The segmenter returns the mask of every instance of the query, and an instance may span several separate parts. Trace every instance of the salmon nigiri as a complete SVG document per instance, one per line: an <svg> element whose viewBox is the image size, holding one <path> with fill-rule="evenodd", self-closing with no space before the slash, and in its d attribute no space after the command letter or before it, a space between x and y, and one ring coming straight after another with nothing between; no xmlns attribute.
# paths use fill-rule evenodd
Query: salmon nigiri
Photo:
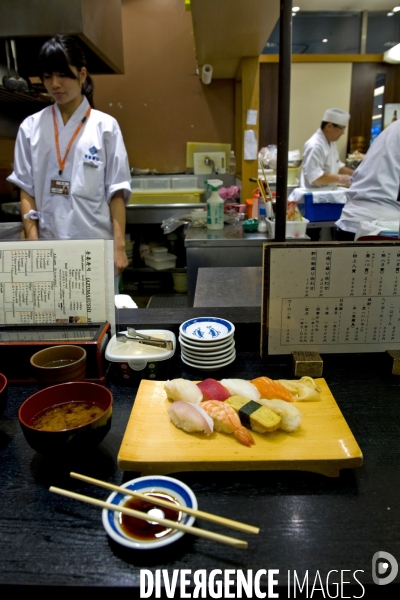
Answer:
<svg viewBox="0 0 400 600"><path fill-rule="evenodd" d="M261 398L270 399L279 399L284 400L290 402L294 402L294 398L290 391L283 385L278 381L273 380L265 376L263 376L252 380L251 382L257 389L261 393Z"/></svg>

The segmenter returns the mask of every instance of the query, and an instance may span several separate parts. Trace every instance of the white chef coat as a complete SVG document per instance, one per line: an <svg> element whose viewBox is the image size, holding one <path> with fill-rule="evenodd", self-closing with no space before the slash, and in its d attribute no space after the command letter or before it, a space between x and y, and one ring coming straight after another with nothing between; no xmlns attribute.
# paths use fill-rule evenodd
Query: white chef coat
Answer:
<svg viewBox="0 0 400 600"><path fill-rule="evenodd" d="M390 124L374 141L361 164L357 168L352 176L350 188L346 192L347 199L340 218L335 224L344 231L357 232L359 222L377 220L400 221L400 202L398 201L400 182L400 120Z"/></svg>
<svg viewBox="0 0 400 600"><path fill-rule="evenodd" d="M328 142L322 130L319 128L309 140L304 144L302 170L300 180L300 187L315 189L323 187L329 189L336 189L336 184L322 186L311 183L325 174L337 174L341 168L345 166L340 160L336 142Z"/></svg>
<svg viewBox="0 0 400 600"><path fill-rule="evenodd" d="M15 146L14 171L7 179L35 198L39 219L39 238L72 239L92 238L113 239L113 232L109 204L114 193L119 190L124 190L125 203L131 195L129 163L121 132L116 119L93 108L72 145L68 154L63 172L60 177L56 149L52 110L50 106L24 120L19 129ZM59 134L60 155L64 158L66 147L89 107L86 96L65 126L58 106L54 104ZM70 181L70 194L64 195L51 193L50 189L52 180Z"/></svg>

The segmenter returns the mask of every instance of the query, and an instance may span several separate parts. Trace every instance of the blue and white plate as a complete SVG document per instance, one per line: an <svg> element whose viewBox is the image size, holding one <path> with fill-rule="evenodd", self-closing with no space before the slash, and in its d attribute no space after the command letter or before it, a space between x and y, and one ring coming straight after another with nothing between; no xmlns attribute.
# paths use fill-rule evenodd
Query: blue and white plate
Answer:
<svg viewBox="0 0 400 600"><path fill-rule="evenodd" d="M216 342L196 342L186 338L179 336L179 342L181 346L187 349L200 353L205 353L217 351L221 351L226 349L235 343L233 335Z"/></svg>
<svg viewBox="0 0 400 600"><path fill-rule="evenodd" d="M204 363L196 362L197 361L188 360L185 356L181 355L182 362L189 366L193 367L201 371L214 371L228 365L234 361L236 357L236 353L234 350L233 353L225 359L225 361L217 363L213 361L209 361Z"/></svg>
<svg viewBox="0 0 400 600"><path fill-rule="evenodd" d="M189 340L194 340L205 343L210 342L214 342L233 336L235 329L234 325L231 322L224 319L211 317L198 317L184 322L179 329L181 336Z"/></svg>
<svg viewBox="0 0 400 600"><path fill-rule="evenodd" d="M193 492L186 484L172 477L157 475L149 476L140 477L124 483L121 487L137 491L143 494L147 494L151 492L161 492L176 499L179 504L197 510L198 506L197 499ZM103 525L108 535L115 541L124 546L135 549L144 550L150 550L171 544L183 536L183 532L175 530L158 539L144 540L135 538L127 535L123 530L119 522L120 512L103 508L102 515L102 519ZM124 505L132 496L124 494L120 492L114 492L108 497L107 502L117 505ZM195 519L193 516L181 513L180 523L190 526L194 523ZM162 518L163 515L163 507L154 505L155 513Z"/></svg>

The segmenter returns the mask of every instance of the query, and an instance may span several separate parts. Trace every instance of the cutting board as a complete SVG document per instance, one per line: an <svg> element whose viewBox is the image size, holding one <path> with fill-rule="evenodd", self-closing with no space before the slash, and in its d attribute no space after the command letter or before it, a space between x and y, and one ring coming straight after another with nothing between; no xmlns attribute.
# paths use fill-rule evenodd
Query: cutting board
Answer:
<svg viewBox="0 0 400 600"><path fill-rule="evenodd" d="M189 434L175 427L169 418L167 411L170 403L164 390L164 382L143 380L140 385L118 455L118 465L121 470L140 472L144 474L164 474L186 471L277 470L299 470L310 471L333 477L338 476L340 469L360 467L362 463L362 453L325 381L321 378L315 380L321 391L321 402L301 402L295 403L302 414L302 423L295 433L287 433L280 430L266 434L252 433L256 444L248 448L239 443L234 436L215 432L209 437L195 433Z"/></svg>
<svg viewBox="0 0 400 600"><path fill-rule="evenodd" d="M224 152L196 152L193 156L193 162L194 174L197 175L208 174L208 175L212 174L216 179L218 176L218 174L224 174L226 173L226 158ZM207 157L214 162L214 166L205 164L205 160ZM215 169L219 170L217 175L215 172Z"/></svg>
<svg viewBox="0 0 400 600"><path fill-rule="evenodd" d="M231 144L217 143L187 142L186 157L186 167L189 169L194 168L193 159L194 153L201 152L224 152L226 159L226 164L230 163L229 162L231 148Z"/></svg>

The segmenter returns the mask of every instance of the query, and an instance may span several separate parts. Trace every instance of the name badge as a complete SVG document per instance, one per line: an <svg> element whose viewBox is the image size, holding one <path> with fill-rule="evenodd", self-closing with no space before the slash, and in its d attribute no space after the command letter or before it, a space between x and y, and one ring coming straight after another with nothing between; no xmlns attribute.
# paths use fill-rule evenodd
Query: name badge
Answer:
<svg viewBox="0 0 400 600"><path fill-rule="evenodd" d="M70 193L70 182L68 181L56 180L51 180L50 193L52 194L69 195Z"/></svg>
<svg viewBox="0 0 400 600"><path fill-rule="evenodd" d="M98 169L98 165L91 161L83 161L83 164L84 166L96 169Z"/></svg>

